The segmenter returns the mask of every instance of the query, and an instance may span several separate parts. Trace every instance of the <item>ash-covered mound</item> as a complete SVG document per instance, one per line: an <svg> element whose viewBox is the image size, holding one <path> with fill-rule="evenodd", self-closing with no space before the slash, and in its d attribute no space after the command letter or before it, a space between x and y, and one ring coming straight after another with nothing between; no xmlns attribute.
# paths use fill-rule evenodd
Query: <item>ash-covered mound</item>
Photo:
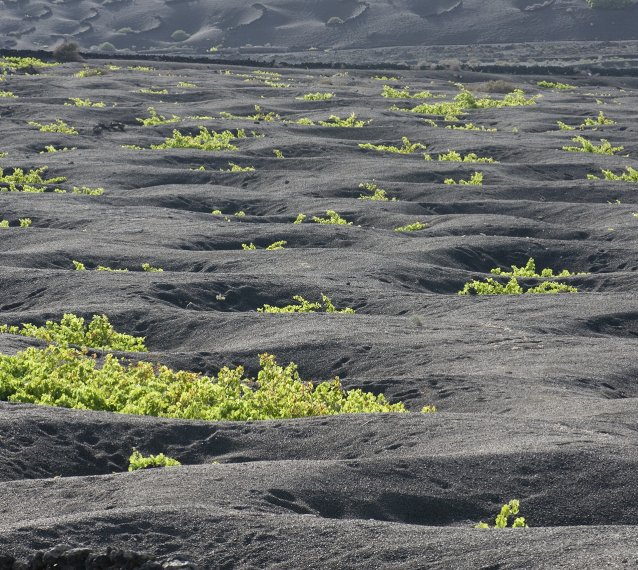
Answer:
<svg viewBox="0 0 638 570"><path fill-rule="evenodd" d="M73 547L61 544L45 551L37 551L26 560L18 560L9 554L0 554L0 570L46 570L53 569L78 570L196 570L196 566L189 562L174 559L164 562L159 562L155 557L129 550L109 547L103 552L83 547Z"/></svg>
<svg viewBox="0 0 638 570"><path fill-rule="evenodd" d="M261 4L246 0L205 1L196 3L171 0L86 0L47 2L40 0L1 0L0 49L34 49L51 48L63 39L75 41L84 48L105 52L121 50L192 54L204 54L237 47L260 47L265 50L289 50L362 48L424 45L578 40L582 41L636 39L638 9L634 6L613 10L592 9L586 0L328 0L267 0Z"/></svg>

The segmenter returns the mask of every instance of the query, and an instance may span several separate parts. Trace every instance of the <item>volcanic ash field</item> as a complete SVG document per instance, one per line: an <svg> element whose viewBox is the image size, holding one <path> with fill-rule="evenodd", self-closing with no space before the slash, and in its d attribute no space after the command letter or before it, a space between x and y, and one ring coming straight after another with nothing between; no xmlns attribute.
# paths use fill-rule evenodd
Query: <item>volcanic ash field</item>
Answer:
<svg viewBox="0 0 638 570"><path fill-rule="evenodd" d="M638 568L636 412L638 244L636 78L497 76L441 71L319 71L99 60L45 67L0 60L7 73L0 85L0 323L12 326L0 338L0 553L0 569L60 544L87 549L72 554L82 561L112 548L141 554L91 568ZM57 349L54 341L21 334L20 323L60 322L64 314L106 315L117 332L144 338L148 352L85 348L81 357L99 367L113 359L150 362L215 377L221 368L244 366L247 378L258 375L260 354L272 354L280 365L296 362L301 380L323 381L340 376L344 390L361 389L405 405L407 413L350 414L258 421L200 421L43 406L5 400L58 403L54 382L30 400L15 395L31 389L16 359ZM491 524L502 506L515 498L529 528L482 530L473 527L481 521ZM183 465L127 471L134 447L145 456L162 453ZM227 141L221 150L204 150L167 142L205 136ZM303 306L315 312L271 313L265 307Z"/></svg>

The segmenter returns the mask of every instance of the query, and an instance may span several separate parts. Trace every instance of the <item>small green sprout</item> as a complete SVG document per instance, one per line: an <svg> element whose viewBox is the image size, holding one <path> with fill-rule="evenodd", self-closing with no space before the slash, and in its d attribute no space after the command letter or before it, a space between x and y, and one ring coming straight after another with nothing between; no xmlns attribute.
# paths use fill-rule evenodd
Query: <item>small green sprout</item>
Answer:
<svg viewBox="0 0 638 570"><path fill-rule="evenodd" d="M316 92L312 93L308 93L296 99L310 101L320 101L329 100L335 97L335 93L327 93Z"/></svg>
<svg viewBox="0 0 638 570"><path fill-rule="evenodd" d="M328 120L324 121L319 121L319 125L326 127L334 127L355 128L359 128L363 127L367 122L362 120L357 119L356 115L353 111L347 118L343 119L335 115L331 115Z"/></svg>
<svg viewBox="0 0 638 570"><path fill-rule="evenodd" d="M401 154L411 154L416 152L419 150L425 150L426 146L420 143L411 143L408 138L404 136L402 139L403 145L399 147L391 145L383 145L381 144L377 145L369 143L361 143L357 146L364 150L373 150L381 152L385 152Z"/></svg>
<svg viewBox="0 0 638 570"><path fill-rule="evenodd" d="M180 117L173 115L170 119L158 114L154 107L148 107L147 110L150 116L147 118L135 118L139 122L144 126L155 126L168 124L175 123L180 121Z"/></svg>
<svg viewBox="0 0 638 570"><path fill-rule="evenodd" d="M493 528L508 528L509 519L515 517L511 524L511 528L528 528L524 517L516 517L519 513L519 500L514 499L501 507L500 513L495 518L495 523ZM481 522L474 526L477 528L490 528L489 524Z"/></svg>
<svg viewBox="0 0 638 570"><path fill-rule="evenodd" d="M282 307L278 307L266 304L262 307L257 309L257 312L266 313L314 313L322 310L322 307L326 313L345 314L354 314L355 310L349 307L342 309L336 309L330 298L321 293L322 302L310 302L300 295L293 296L293 300L298 304L293 304Z"/></svg>
<svg viewBox="0 0 638 570"><path fill-rule="evenodd" d="M165 271L161 268L157 267L153 267L151 264L147 263L142 263L142 268L144 272L161 272Z"/></svg>
<svg viewBox="0 0 638 570"><path fill-rule="evenodd" d="M358 199L366 201L390 201L390 199L387 195L386 191L373 183L360 183L359 187L367 190L373 194L369 195L360 194ZM393 201L397 201L397 199L393 197L391 200Z"/></svg>
<svg viewBox="0 0 638 570"><path fill-rule="evenodd" d="M222 132L210 131L205 127L200 127L200 132L195 135L185 135L174 129L172 137L166 138L163 144L151 145L151 149L155 150L192 148L209 151L234 151L239 148L230 142L237 139L246 137L245 133L243 129L239 129L236 134L227 130Z"/></svg>
<svg viewBox="0 0 638 570"><path fill-rule="evenodd" d="M570 90L578 88L574 85L567 84L565 83L556 82L544 81L546 80L537 82L537 86L545 88L563 90Z"/></svg>
<svg viewBox="0 0 638 570"><path fill-rule="evenodd" d="M130 472L141 469L178 466L182 466L180 462L172 458L166 456L162 453L155 455L144 456L136 449L134 449L132 454L129 459L129 464L128 471Z"/></svg>
<svg viewBox="0 0 638 570"><path fill-rule="evenodd" d="M394 228L394 232L404 233L422 230L426 228L428 225L419 221L412 223L408 224Z"/></svg>
<svg viewBox="0 0 638 570"><path fill-rule="evenodd" d="M449 178L444 180L444 184L453 185L457 184L464 185L477 185L479 186L483 184L483 174L480 172L474 172L468 180L464 180L462 179L457 182L453 179Z"/></svg>
<svg viewBox="0 0 638 570"><path fill-rule="evenodd" d="M38 128L42 132L47 132L60 133L70 135L77 135L78 131L74 127L70 126L60 119L57 119L55 122L47 124L40 123L35 121L29 121L28 125Z"/></svg>
<svg viewBox="0 0 638 570"><path fill-rule="evenodd" d="M313 216L312 219L313 222L320 224L345 225L352 225L352 223L341 217L336 211L332 210L326 210L326 218L322 218L317 216Z"/></svg>
<svg viewBox="0 0 638 570"><path fill-rule="evenodd" d="M600 139L600 145L597 145L581 136L572 137L572 142L578 143L582 146L563 146L562 149L569 152L578 152L600 154L609 155L613 155L617 152L624 150L623 146L614 147L607 139Z"/></svg>
<svg viewBox="0 0 638 570"><path fill-rule="evenodd" d="M104 102L99 101L97 102L93 102L89 99L74 98L70 98L71 103L64 103L65 106L68 106L102 108L106 106Z"/></svg>

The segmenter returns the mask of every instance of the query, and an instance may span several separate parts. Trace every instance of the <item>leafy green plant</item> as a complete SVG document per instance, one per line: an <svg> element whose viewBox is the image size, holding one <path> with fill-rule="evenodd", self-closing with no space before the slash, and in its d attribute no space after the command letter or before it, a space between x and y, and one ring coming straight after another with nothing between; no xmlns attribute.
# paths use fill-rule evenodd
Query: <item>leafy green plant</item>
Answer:
<svg viewBox="0 0 638 570"><path fill-rule="evenodd" d="M322 302L311 302L307 300L300 295L293 296L293 300L297 302L283 307L278 307L266 304L262 307L257 309L257 312L268 313L314 313L323 310L327 313L354 314L355 310L349 307L342 309L336 309L330 298L322 293Z"/></svg>
<svg viewBox="0 0 638 570"><path fill-rule="evenodd" d="M57 148L53 145L49 145L45 146L44 150L39 152L39 154L51 153L62 152L67 152L75 150L77 150L77 147L67 147Z"/></svg>
<svg viewBox="0 0 638 570"><path fill-rule="evenodd" d="M408 224L394 228L395 232L403 233L417 231L427 228L427 224L423 224L423 223L418 221L413 223Z"/></svg>
<svg viewBox="0 0 638 570"><path fill-rule="evenodd" d="M247 137L243 129L239 129L236 134L230 131L226 130L222 132L210 131L205 127L200 127L200 132L196 135L183 135L178 130L174 130L172 137L166 138L164 143L157 145L151 145L151 149L157 150L177 148L191 148L209 151L222 151L226 150L233 151L239 148L230 142L234 140Z"/></svg>
<svg viewBox="0 0 638 570"><path fill-rule="evenodd" d="M0 333L19 335L41 339L48 343L63 346L75 345L81 347L132 352L147 352L144 342L144 338L116 332L106 315L94 315L89 323L85 323L85 319L73 314L64 314L60 322L46 321L44 326L39 327L29 323L23 323L19 326L0 325Z"/></svg>
<svg viewBox="0 0 638 570"><path fill-rule="evenodd" d="M177 87L182 88L197 88L198 86L197 84L189 82L181 81L180 80L177 84Z"/></svg>
<svg viewBox="0 0 638 570"><path fill-rule="evenodd" d="M247 166L243 167L232 162L229 162L229 169L221 169L222 172L236 173L239 172L251 172L255 171L255 168L251 166Z"/></svg>
<svg viewBox="0 0 638 570"><path fill-rule="evenodd" d="M72 194L77 194L95 196L99 196L104 193L104 189L100 187L96 188L91 188L89 187L84 186L80 187L72 187Z"/></svg>
<svg viewBox="0 0 638 570"><path fill-rule="evenodd" d="M56 62L49 63L33 57L2 56L4 57L0 57L0 69L24 70L31 68L44 68L57 66L60 64Z"/></svg>
<svg viewBox="0 0 638 570"><path fill-rule="evenodd" d="M357 146L364 150L373 150L381 152L385 152L401 154L411 154L416 152L419 150L425 150L426 146L420 143L411 143L408 138L404 136L402 139L403 145L399 147L391 145L377 145L369 143L361 143Z"/></svg>
<svg viewBox="0 0 638 570"><path fill-rule="evenodd" d="M297 98L297 99L309 101L321 101L333 99L336 95L333 93L312 92L303 95L303 96Z"/></svg>
<svg viewBox="0 0 638 570"><path fill-rule="evenodd" d="M29 121L28 125L38 128L42 132L49 132L60 133L70 135L77 135L78 131L74 127L70 126L60 119L57 119L55 122L47 124L40 123L35 121Z"/></svg>
<svg viewBox="0 0 638 570"><path fill-rule="evenodd" d="M5 229L9 228L9 221L7 220L0 220L0 229Z"/></svg>
<svg viewBox="0 0 638 570"><path fill-rule="evenodd" d="M595 127L607 125L616 125L616 120L608 119L601 110L596 118L587 117L579 127L582 130L587 127Z"/></svg>
<svg viewBox="0 0 638 570"><path fill-rule="evenodd" d="M448 151L448 153L438 155L438 160L441 161L457 162L472 163L498 163L493 157L480 157L475 153L469 153L463 157L458 151ZM424 155L426 161L432 160L429 154Z"/></svg>
<svg viewBox="0 0 638 570"><path fill-rule="evenodd" d="M536 287L532 287L525 291L520 285L516 277L511 277L511 279L504 285L492 278L488 278L484 281L474 280L465 284L459 295L500 295L521 294L525 293L536 294L573 293L578 293L577 289L567 284L551 281L546 281Z"/></svg>
<svg viewBox="0 0 638 570"><path fill-rule="evenodd" d="M136 118L136 121L140 122L144 126L156 126L174 123L178 122L182 119L174 114L170 119L158 114L154 107L148 107L147 110L149 113L149 117L145 118Z"/></svg>
<svg viewBox="0 0 638 570"><path fill-rule="evenodd" d="M278 149L273 149L273 153L276 159L285 159L285 157L282 151Z"/></svg>
<svg viewBox="0 0 638 570"><path fill-rule="evenodd" d="M256 379L245 377L243 367L221 369L216 378L185 371L175 371L165 366L143 361L125 363L109 352L100 363L85 350L52 344L43 349L31 347L14 355L0 355L0 400L125 413L212 421L225 420L244 421L352 413L407 412L402 403L391 404L382 396L356 389L344 391L338 378L316 384L301 380L294 362L284 366L278 365L274 355L260 354L260 369Z"/></svg>
<svg viewBox="0 0 638 570"><path fill-rule="evenodd" d="M32 224L32 220L29 218L20 218L19 221L19 226L22 228L29 228Z"/></svg>
<svg viewBox="0 0 638 570"><path fill-rule="evenodd" d="M629 166L630 167L626 167L625 172L621 172L620 174L615 174L613 171L604 169L602 171L605 180L612 181L622 181L638 183L638 170L635 169ZM588 174L586 179L593 180L600 180L600 177L596 176L592 174Z"/></svg>
<svg viewBox="0 0 638 570"><path fill-rule="evenodd" d="M536 83L540 87L554 89L563 90L567 90L576 89L577 86L564 83L556 82L552 82L543 80Z"/></svg>
<svg viewBox="0 0 638 570"><path fill-rule="evenodd" d="M507 528L511 518L515 519L511 523L511 528L528 528L524 517L516 517L519 513L519 500L514 499L502 506L500 512L495 518L494 528ZM490 528L489 524L481 522L474 526L477 528Z"/></svg>
<svg viewBox="0 0 638 570"><path fill-rule="evenodd" d="M79 78L84 78L88 77L101 76L103 73L101 69L95 68L91 68L88 66L84 66L84 68L74 74L74 77Z"/></svg>
<svg viewBox="0 0 638 570"><path fill-rule="evenodd" d="M153 267L151 264L147 263L143 263L142 266L143 271L148 272L162 272L165 271L161 268L157 267Z"/></svg>
<svg viewBox="0 0 638 570"><path fill-rule="evenodd" d="M165 88L161 89L155 88L142 88L138 90L138 93L144 94L159 95L167 95L169 91Z"/></svg>
<svg viewBox="0 0 638 570"><path fill-rule="evenodd" d="M128 272L128 269L124 268L112 268L107 266L99 265L98 265L95 270L97 271L112 272L118 272L122 273L124 272Z"/></svg>
<svg viewBox="0 0 638 570"><path fill-rule="evenodd" d="M484 126L478 126L473 123L466 123L461 125L448 125L445 127L446 129L457 130L477 131L488 132L497 132L497 128L488 128Z"/></svg>
<svg viewBox="0 0 638 570"><path fill-rule="evenodd" d="M382 189L373 183L360 183L359 187L367 190L373 194L369 195L361 194L358 199L366 201L390 201L390 198L387 195L386 191ZM397 199L393 197L391 201L397 201Z"/></svg>
<svg viewBox="0 0 638 570"><path fill-rule="evenodd" d="M352 223L341 217L336 211L332 210L326 210L326 217L322 218L317 216L312 216L312 221L319 224L347 225L352 225Z"/></svg>
<svg viewBox="0 0 638 570"><path fill-rule="evenodd" d="M17 97L13 92L4 90L0 90L0 98L17 98Z"/></svg>
<svg viewBox="0 0 638 570"><path fill-rule="evenodd" d="M76 260L72 260L72 262L76 271L86 271L86 266L82 263Z"/></svg>
<svg viewBox="0 0 638 570"><path fill-rule="evenodd" d="M356 115L353 111L347 118L343 119L335 115L331 115L328 120L324 121L319 121L319 125L326 127L336 127L355 128L359 128L363 127L366 123L365 121L357 119Z"/></svg>
<svg viewBox="0 0 638 570"><path fill-rule="evenodd" d="M537 273L536 265L533 258L529 258L525 266L519 267L515 265L511 265L511 271L505 271L500 268L494 268L489 271L493 274L505 277L520 277L543 278L569 277L576 275L584 275L587 273L571 273L569 270L565 269L555 274L553 269L549 268L542 269L540 273Z"/></svg>
<svg viewBox="0 0 638 570"><path fill-rule="evenodd" d="M135 447L132 454L129 459L129 464L128 471L130 472L141 469L178 466L182 466L180 462L170 457L165 456L163 453L156 455L143 456Z"/></svg>
<svg viewBox="0 0 638 570"><path fill-rule="evenodd" d="M275 121L280 119L280 115L276 113L272 112L267 113L263 111L260 105L254 105L255 113L251 115L241 116L243 115L236 115L226 112L220 112L220 116L225 119L235 119L244 120L261 121L270 122Z"/></svg>
<svg viewBox="0 0 638 570"><path fill-rule="evenodd" d="M74 98L70 98L71 103L64 103L65 106L68 106L101 108L105 107L105 103L100 101L96 102L93 102L89 99Z"/></svg>
<svg viewBox="0 0 638 570"><path fill-rule="evenodd" d="M443 116L445 120L455 121L468 110L473 109L512 107L535 105L537 97L535 96L526 99L523 90L517 89L507 94L501 99L495 99L488 97L478 99L461 84L456 84L460 91L455 97L453 101L446 101L429 104L430 103L424 103L410 109L404 109L393 107L392 110L408 111L413 113L435 115Z"/></svg>
<svg viewBox="0 0 638 570"><path fill-rule="evenodd" d="M432 93L428 91L422 91L412 94L410 92L410 88L406 86L402 89L397 89L392 87L388 85L384 85L382 91L381 96L385 98L402 99L425 99L433 97Z"/></svg>
<svg viewBox="0 0 638 570"><path fill-rule="evenodd" d="M288 242L284 240L279 240L265 247L264 250L271 251L284 249ZM242 244L242 250L258 250L257 246L251 242L250 244Z"/></svg>
<svg viewBox="0 0 638 570"><path fill-rule="evenodd" d="M466 185L479 185L479 186L483 184L483 174L480 172L474 172L468 180L464 180L462 179L457 182L453 179L449 178L444 180L444 184L455 185L455 184Z"/></svg>
<svg viewBox="0 0 638 570"><path fill-rule="evenodd" d="M307 217L305 214L301 213L297 215L297 216L293 222L293 224L297 224L296 225L303 223Z"/></svg>
<svg viewBox="0 0 638 570"><path fill-rule="evenodd" d="M17 192L38 193L45 192L50 185L54 185L66 181L66 177L43 178L42 174L49 168L45 166L25 171L20 168L14 168L12 174L5 174L4 170L0 167L0 192Z"/></svg>
<svg viewBox="0 0 638 570"><path fill-rule="evenodd" d="M621 151L625 148L622 146L614 147L608 140L604 139L600 140L601 145L597 145L581 136L577 136L571 139L573 143L580 143L581 146L563 146L562 149L569 152L579 152L610 155L613 155L617 152Z"/></svg>

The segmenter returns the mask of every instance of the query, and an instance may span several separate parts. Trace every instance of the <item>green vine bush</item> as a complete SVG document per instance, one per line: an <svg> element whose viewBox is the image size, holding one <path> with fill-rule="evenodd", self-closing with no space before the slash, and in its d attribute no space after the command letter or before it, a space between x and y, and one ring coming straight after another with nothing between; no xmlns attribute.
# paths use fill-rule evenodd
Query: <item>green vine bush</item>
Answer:
<svg viewBox="0 0 638 570"><path fill-rule="evenodd" d="M553 268L543 268L540 273L537 273L535 261L530 257L525 266L519 267L515 265L511 265L511 271L505 271L500 268L494 268L490 270L491 273L497 275L505 277L519 277L542 278L570 277L576 275L586 275L586 273L571 273L569 270L565 269L555 275Z"/></svg>
<svg viewBox="0 0 638 570"><path fill-rule="evenodd" d="M613 171L604 169L601 171L605 180L612 181L622 181L638 183L638 170L631 167L626 167L625 172L621 172L620 174L615 174ZM596 176L592 174L588 174L586 179L593 180L600 180L600 177Z"/></svg>
<svg viewBox="0 0 638 570"><path fill-rule="evenodd" d="M364 126L366 122L358 119L355 113L351 113L349 116L343 119L335 115L331 115L328 120L324 121L319 121L319 125L326 127L337 127L356 128L360 128Z"/></svg>
<svg viewBox="0 0 638 570"><path fill-rule="evenodd" d="M563 146L562 149L569 152L578 152L600 154L609 155L613 155L617 152L624 150L623 146L614 147L607 139L600 139L600 145L597 145L581 136L577 136L571 139L573 143L578 143L582 146Z"/></svg>
<svg viewBox="0 0 638 570"><path fill-rule="evenodd" d="M74 127L70 126L60 119L55 120L57 121L47 124L45 124L34 121L29 121L27 125L37 128L42 132L46 132L59 133L70 135L77 135L78 131Z"/></svg>
<svg viewBox="0 0 638 570"><path fill-rule="evenodd" d="M416 152L419 150L425 150L426 146L420 143L411 143L407 137L402 137L403 146L399 147L391 145L377 145L369 143L361 143L357 146L364 150L373 150L381 152L385 152L401 154L411 154Z"/></svg>
<svg viewBox="0 0 638 570"><path fill-rule="evenodd" d="M352 223L341 217L336 211L332 210L326 210L326 217L322 218L317 216L312 216L312 221L319 224L330 225L352 225Z"/></svg>
<svg viewBox="0 0 638 570"><path fill-rule="evenodd" d="M524 517L518 517L520 504L518 499L514 499L501 507L499 514L495 518L495 522L493 528L507 528L511 518L514 518L511 522L511 528L528 528ZM488 523L481 522L474 526L477 528L491 528Z"/></svg>
<svg viewBox="0 0 638 570"><path fill-rule="evenodd" d="M384 85L381 95L385 98L400 99L425 99L433 97L432 93L428 91L422 91L412 94L410 92L410 88L406 86L402 89L397 89L392 87L388 85Z"/></svg>
<svg viewBox="0 0 638 570"><path fill-rule="evenodd" d="M389 198L386 191L377 185L373 183L360 183L358 187L368 191L373 194L360 194L358 199L366 201L397 201L397 198Z"/></svg>
<svg viewBox="0 0 638 570"><path fill-rule="evenodd" d="M280 119L280 115L274 112L264 112L260 105L254 105L255 113L251 115L241 116L243 115L236 115L226 112L220 112L220 116L225 119L233 119L246 120L261 121L270 122L275 121Z"/></svg>
<svg viewBox="0 0 638 570"><path fill-rule="evenodd" d="M303 96L297 98L297 99L309 101L321 101L333 99L335 97L334 93L311 92L303 95Z"/></svg>
<svg viewBox="0 0 638 570"><path fill-rule="evenodd" d="M425 103L409 109L403 109L396 107L391 108L391 110L409 111L413 113L442 116L445 120L452 121L457 121L467 110L480 109L524 106L535 105L537 97L535 96L526 99L524 91L517 89L507 94L501 99L496 99L488 97L484 98L477 98L461 84L457 84L461 91L455 96L453 101L431 103Z"/></svg>
<svg viewBox="0 0 638 570"><path fill-rule="evenodd" d="M281 367L271 354L260 354L260 369L256 378L245 378L243 367L221 369L215 378L191 372L173 370L165 366L143 361L125 363L112 354L107 354L101 363L84 348L79 349L52 344L43 349L31 347L14 355L0 355L0 400L74 408L167 417L214 421L221 420L243 421L290 418L348 413L406 412L403 403L390 404L383 395L375 395L358 389L344 390L338 378L316 384L301 380L294 362Z"/></svg>
<svg viewBox="0 0 638 570"><path fill-rule="evenodd" d="M0 333L14 334L43 340L50 344L54 343L61 346L73 345L99 349L133 352L147 352L144 342L144 338L116 332L106 315L93 315L91 321L86 323L84 318L71 314L64 314L60 322L46 321L45 325L40 327L25 322L20 326L0 325Z"/></svg>
<svg viewBox="0 0 638 570"><path fill-rule="evenodd" d="M528 288L525 292L520 285L516 277L513 277L504 285L492 278L488 278L484 281L474 280L465 284L459 295L507 295L528 293L534 294L578 293L578 289L567 284L551 281L546 281L535 287Z"/></svg>
<svg viewBox="0 0 638 570"><path fill-rule="evenodd" d="M93 102L89 99L74 98L70 98L71 103L64 103L65 106L87 107L90 108L103 108L106 106L104 102L99 101L97 102Z"/></svg>
<svg viewBox="0 0 638 570"><path fill-rule="evenodd" d="M263 248L267 251L279 250L284 249L288 242L284 240L279 240ZM242 250L257 250L258 248L252 242L249 244L242 244Z"/></svg>
<svg viewBox="0 0 638 570"><path fill-rule="evenodd" d="M421 230L426 228L428 225L418 221L416 222L412 223L402 226L394 228L394 232L405 233Z"/></svg>
<svg viewBox="0 0 638 570"><path fill-rule="evenodd" d="M475 153L469 153L464 156L456 151L448 151L448 153L438 155L438 161L473 163L499 163L493 157L480 157ZM425 153L424 157L426 161L432 160L431 156Z"/></svg>
<svg viewBox="0 0 638 570"><path fill-rule="evenodd" d="M300 295L293 296L293 300L295 300L296 304L287 305L283 307L278 307L266 304L262 307L257 309L257 312L268 313L314 313L323 310L327 313L354 314L355 310L349 307L342 309L336 309L330 298L322 293L322 302L310 302Z"/></svg>
<svg viewBox="0 0 638 570"><path fill-rule="evenodd" d="M227 130L222 132L210 131L205 127L200 127L200 132L196 135L183 135L178 130L174 130L172 137L166 138L164 143L157 145L151 145L151 149L158 150L177 148L190 148L211 151L235 151L239 148L230 142L234 140L247 137L243 129L239 129L236 134Z"/></svg>
<svg viewBox="0 0 638 570"><path fill-rule="evenodd" d="M137 449L133 449L133 452L129 459L129 464L128 471L130 472L141 469L166 467L181 466L180 462L170 457L166 456L162 453L155 455L143 456Z"/></svg>
<svg viewBox="0 0 638 570"><path fill-rule="evenodd" d="M144 126L157 126L179 122L181 120L179 116L173 115L170 119L158 114L154 107L148 107L147 110L150 116L146 118L137 118L135 119Z"/></svg>
<svg viewBox="0 0 638 570"><path fill-rule="evenodd" d="M41 175L49 168L46 166L26 171L20 168L15 168L11 174L5 174L4 170L0 167L0 191L5 192L27 192L36 193L45 192L48 188L48 186L57 184L66 181L66 177L55 177L47 179Z"/></svg>
<svg viewBox="0 0 638 570"><path fill-rule="evenodd" d="M537 86L544 88L562 90L571 90L578 88L574 85L566 84L567 83L553 82L544 80L537 82Z"/></svg>
<svg viewBox="0 0 638 570"><path fill-rule="evenodd" d="M464 185L476 185L481 186L483 183L483 174L480 172L474 172L468 180L464 180L462 179L457 182L453 179L449 178L444 180L444 184L453 185L457 184Z"/></svg>

